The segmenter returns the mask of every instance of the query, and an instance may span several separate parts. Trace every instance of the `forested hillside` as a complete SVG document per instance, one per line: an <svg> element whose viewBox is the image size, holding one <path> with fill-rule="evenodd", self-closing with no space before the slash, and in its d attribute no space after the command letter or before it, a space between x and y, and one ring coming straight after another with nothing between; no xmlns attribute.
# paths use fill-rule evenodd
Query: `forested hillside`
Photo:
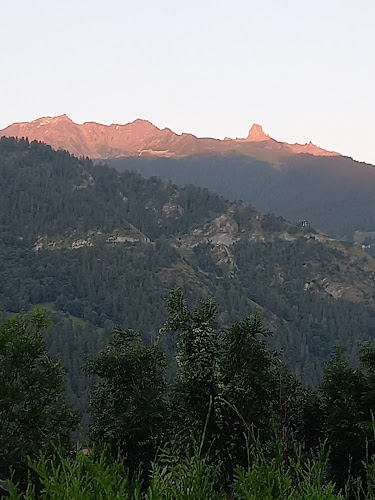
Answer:
<svg viewBox="0 0 375 500"><path fill-rule="evenodd" d="M64 149L75 155L105 161L119 170L136 170L146 177L155 176L183 185L192 184L207 188L231 200L241 200L252 205L261 212L273 213L292 221L308 220L312 226L335 238L356 242L355 233L359 231L366 233L375 231L375 214L373 196L375 185L375 165L365 164L323 149L312 144L290 144L278 141L265 134L261 126L254 124L246 137L234 139L228 137L224 140L197 137L191 134L177 134L168 128L160 129L148 121L139 119L125 125L116 124L104 125L93 122L75 123L65 115L53 117L44 117L30 122L16 123L0 131L0 137L27 137L31 140L43 141L56 149Z"/></svg>
<svg viewBox="0 0 375 500"><path fill-rule="evenodd" d="M108 331L116 324L142 332L144 343L154 339L165 319L164 304L167 292L177 285L182 288L189 303L212 296L217 298L220 323L224 325L259 310L266 326L274 333L269 341L276 349L282 349L282 357L303 382L316 383L324 362L337 341L341 340L352 360L358 352L358 340L375 338L374 282L375 262L361 250L332 240L309 228L303 228L271 215L262 215L246 204L230 202L207 190L191 186L181 188L153 177L147 180L135 173L117 171L84 159L79 159L36 142L10 139L0 139L0 308L9 314L40 305L50 310L54 324L47 337L50 352L60 354L67 367L70 399L81 409L85 406L89 380L79 368L89 355L98 351L108 338ZM172 340L165 340L172 359L174 348Z"/></svg>
<svg viewBox="0 0 375 500"><path fill-rule="evenodd" d="M206 187L232 200L242 200L253 205L257 210L283 216L290 221L308 220L313 226L335 238L354 241L354 231L375 231L374 191L375 187L375 169L373 165L364 164L342 156L325 157L302 154L260 161L262 160L239 155L211 155L205 154L180 159L158 158L124 158L108 160L109 164L120 170L135 170L148 177L154 175L181 185L190 184Z"/></svg>
<svg viewBox="0 0 375 500"><path fill-rule="evenodd" d="M43 336L48 320L46 314L38 309L20 314L0 324L0 493L17 500L96 499L182 500L188 499L287 500L373 500L375 484L375 454L373 429L375 348L373 343L363 343L355 368L350 367L341 348L336 349L326 366L318 388L304 388L266 343L269 332L264 329L260 313L245 317L231 325L222 326L218 321L215 299L210 298L190 309L180 289L170 291L166 305L166 318L158 340L149 345L143 345L138 332L117 326L101 351L84 364L85 373L96 377L90 400L91 426L74 445L71 433L77 427L79 415L71 411L63 393L63 366L57 358L48 356ZM168 382L166 370L168 364L161 340L170 334L176 339L176 375Z"/></svg>

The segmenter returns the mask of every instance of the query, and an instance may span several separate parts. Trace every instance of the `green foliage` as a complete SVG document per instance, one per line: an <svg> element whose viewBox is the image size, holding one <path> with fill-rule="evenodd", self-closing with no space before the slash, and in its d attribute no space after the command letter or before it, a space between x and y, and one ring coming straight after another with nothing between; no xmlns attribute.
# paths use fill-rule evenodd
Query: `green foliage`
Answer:
<svg viewBox="0 0 375 500"><path fill-rule="evenodd" d="M290 414L298 403L298 384L278 360L275 353L269 351L264 338L270 333L263 328L259 314L244 319L227 328L221 328L215 321L217 312L215 302L210 299L202 303L194 310L190 311L180 289L175 289L170 295L167 305L167 321L161 333L171 332L177 336L177 372L173 386L171 408L174 442L178 449L185 448L190 439L191 433L204 436L204 452L212 462L219 464L225 482L231 477L235 465L248 465L248 441L251 433L255 433L265 439L269 436L269 422L273 408L277 413L278 423L287 435L292 428L293 420Z"/></svg>
<svg viewBox="0 0 375 500"><path fill-rule="evenodd" d="M363 461L365 471L364 478L358 478L353 487L354 493L353 497L357 500L371 500L375 498L375 454L370 457L366 457L366 460Z"/></svg>
<svg viewBox="0 0 375 500"><path fill-rule="evenodd" d="M37 499L54 500L134 500L141 499L141 481L137 474L131 477L124 467L124 463L120 457L116 460L112 459L106 449L97 452L93 451L78 449L74 457L66 459L61 450L56 450L55 455L49 460L43 454L36 460L30 462L30 468L37 475L38 481L36 485L29 479L27 490L25 494L20 493L14 485L10 488L10 498L16 500L33 500Z"/></svg>
<svg viewBox="0 0 375 500"><path fill-rule="evenodd" d="M294 241L284 241L277 239L267 242L258 242L249 245L244 239L234 244L238 279L244 287L248 287L248 295L264 308L262 315L266 325L269 320L275 333L270 341L270 346L283 350L283 358L300 380L307 384L316 385L320 378L324 365L337 341L341 341L353 362L358 356L358 341L373 339L375 324L373 314L365 304L334 298L324 293L324 288L318 287L322 276L330 276L330 281L340 283L344 278L346 270L340 268L343 257L342 249L333 248L309 238L299 236ZM283 319L275 325L276 318Z"/></svg>
<svg viewBox="0 0 375 500"><path fill-rule="evenodd" d="M264 324L275 333L269 341L272 348L283 351L283 359L304 383L317 384L324 364L337 340L341 340L351 359L358 355L357 340L375 338L375 314L370 306L373 296L369 286L367 299L359 302L330 297L321 282L325 279L346 289L354 282L361 283L369 280L362 263L356 263L343 252L306 235L300 228L273 216L263 216L241 203L229 203L217 195L193 186L181 188L153 177L146 179L133 172L119 173L102 165L93 165L90 160L78 159L39 143L2 138L0 144L0 309L15 313L41 303L54 304L56 310L85 321L79 325L75 320L72 330L62 327L60 336L54 335L53 353L63 357L67 367L69 396L75 407L84 410L85 426L89 419L84 408L90 381L77 373L79 363L76 355L67 356L68 345L85 330L79 349L82 361L103 346L97 327L108 330L116 323L141 332L146 343L154 339L165 319L163 303L167 291L176 286L182 287L186 297L204 300L212 294L216 297L220 313L217 319L220 324L229 325L239 318L261 310ZM222 216L232 218L233 228L238 227L234 244L223 247L203 236L205 227ZM231 159L206 158L213 169L231 170ZM167 345L169 359L173 359L173 343ZM114 243L109 239L117 235L126 241ZM255 169L264 170L264 165L258 162ZM185 238L193 244L183 245Z"/></svg>
<svg viewBox="0 0 375 500"><path fill-rule="evenodd" d="M349 367L343 353L342 349L338 348L330 362L326 365L323 378L319 388L322 396L323 408L325 415L325 432L328 444L332 447L331 460L337 480L342 480L348 470L351 462L356 475L358 471L358 467L365 455L366 437L370 437L370 425L364 425L366 420L371 424L371 414L365 408L363 399L369 388L366 379L360 369L353 369Z"/></svg>
<svg viewBox="0 0 375 500"><path fill-rule="evenodd" d="M218 468L206 463L201 457L199 451L195 448L191 456L180 459L169 450L162 450L152 468L150 483L145 496L145 500L186 500L190 499L195 500L203 500L208 499L217 500L226 498L223 492L218 491L215 487L218 481Z"/></svg>
<svg viewBox="0 0 375 500"><path fill-rule="evenodd" d="M341 346L337 347L331 358L330 362L326 364L322 380L315 393L310 390L304 403L303 416L301 420L303 432L302 438L308 447L316 446L317 440L325 440L331 451L329 460L331 477L341 486L345 484L350 476L356 478L366 476L366 469L371 470L371 466L364 465L364 461L375 453L375 442L373 428L373 413L375 406L374 389L375 345L368 343L361 345L360 362L357 368L350 367Z"/></svg>
<svg viewBox="0 0 375 500"><path fill-rule="evenodd" d="M113 329L109 323L105 328L98 328L88 322L59 311L47 313L51 319L51 326L44 333L49 356L53 357L57 355L66 369L65 378L65 387L66 397L69 405L81 414L81 424L86 434L92 419L88 408L89 404L90 390L96 382L96 377L88 374L83 371L82 367L89 358L95 356L107 343Z"/></svg>
<svg viewBox="0 0 375 500"><path fill-rule="evenodd" d="M25 480L24 474L27 467L27 456L36 457L41 451L47 454L51 452L51 440L59 441L64 448L69 447L69 433L77 426L77 416L71 412L63 397L63 369L57 358L50 358L47 354L42 332L49 325L44 313L37 309L27 314L22 314L0 325L0 477L9 477L10 467L14 469L16 479Z"/></svg>
<svg viewBox="0 0 375 500"><path fill-rule="evenodd" d="M371 343L362 347L359 367L353 368L358 351L358 340L375 338L375 319L369 266L349 252L351 246L325 242L279 218L261 215L240 203L229 203L218 196L192 186L182 189L154 178L147 180L132 172L121 173L33 142L1 139L0 144L0 307L9 312L30 309L33 304L48 304L53 324L47 332L44 314L33 312L10 320L0 327L0 478L9 477L9 464L15 468L15 480L26 480L26 455L31 454L35 474L54 477L52 489L58 490L60 483L78 495L81 488L94 498L99 487L87 491L88 470L104 484L114 481L110 496L131 482L123 464L135 472L143 462L142 478L147 478L158 447L168 442L173 451L159 455L143 493L181 499L190 496L213 498L230 485L235 467L242 466L235 483L235 494L300 498L332 498L333 486L322 481L326 477L334 478L339 488L346 484L348 469L359 496L372 496L374 481L372 413L375 407L375 351ZM60 362L48 357L43 337L47 338L49 354L57 354L67 364L67 393L76 407L85 408L89 387L101 379L94 391L92 438L110 443L112 452L123 451L120 469L96 458L69 457L65 454L75 419L62 398L63 380ZM169 359L177 352L176 378L169 393L165 380L166 358L152 342L166 317L162 306L166 290L178 285L167 304L167 320L163 331L175 334L175 338L165 335L164 343ZM315 390L304 391L272 349L282 350L282 360L292 366L300 379L317 384L324 361L339 338L350 361L339 350L326 368L322 384ZM345 300L327 296L326 282L350 287L365 278L364 297L357 295ZM327 465L319 457L308 462L312 450L325 440L331 452ZM142 332L142 341L130 330L116 328L110 344L98 356L115 322ZM59 472L74 462L80 463L65 484ZM62 443L63 451L51 461L52 441ZM272 444L271 415L282 443ZM294 446L297 439L304 443L303 454L295 459ZM255 453L250 446L253 434L261 447ZM79 366L91 356L86 375ZM234 244L217 244L225 234ZM193 301L202 301L196 309L187 306ZM191 445L192 432L200 445ZM270 338L264 325L276 333ZM217 303L206 298L212 294L217 297ZM257 314L248 316L262 309L262 322ZM34 461L41 450L45 457Z"/></svg>
<svg viewBox="0 0 375 500"><path fill-rule="evenodd" d="M263 499L268 500L276 499L295 500L323 499L327 500L344 498L332 482L326 480L326 474L328 461L324 446L320 445L315 453L313 450L310 457L303 457L301 449L296 446L289 450L288 456L284 455L285 445L284 438L279 435L272 419L269 425L273 431L273 435L269 442L264 445L261 444L259 438L253 439L249 451L249 465L247 469L238 468L236 472L232 487L234 491L233 498L251 500Z"/></svg>
<svg viewBox="0 0 375 500"><path fill-rule="evenodd" d="M325 500L344 499L343 495L335 493L335 485L332 483L325 484L323 478L326 464L324 460L321 456L316 457L315 460L303 464L299 461L288 464L280 464L275 458L269 462L262 455L256 456L249 470L245 471L241 469L238 470L232 487L234 491L233 498L244 500L277 500Z"/></svg>
<svg viewBox="0 0 375 500"><path fill-rule="evenodd" d="M345 390L339 390L340 404L335 409L335 388L341 376L331 377L325 397L321 391L304 393L296 380L267 348L280 350L282 359L304 383L318 384L322 368L337 340L341 340L352 368L358 355L358 341L375 338L375 318L369 261L363 262L338 243L324 241L279 218L261 215L242 203L230 203L205 189L188 186L183 189L155 178L145 179L133 172L118 172L35 142L0 139L0 309L10 312L28 310L35 304L49 304L53 325L45 334L49 354L63 360L67 370L66 392L70 403L84 412L83 423L87 428L91 420L87 410L88 393L97 376L82 373L81 366L89 357L96 356L105 343L115 323L142 332L142 341L149 346L166 318L163 305L167 290L179 285L189 304L202 300L205 305L194 310L175 309L188 316L179 324L170 323L170 330L179 329L179 367L174 366L175 342L167 335L163 342L173 374L176 368L177 376L167 416L175 415L168 436L175 434L189 442L191 429L200 437L208 417L203 452L215 463L226 463L225 482L236 464L247 465L246 438L253 427L264 440L269 433L267 424L272 406L279 431L286 439L285 455L298 435L315 447L321 438L343 436L345 424L350 436L346 441L353 454L353 467L362 460L365 438L371 443L369 413L374 407L372 370L363 357L361 375ZM340 299L328 296L327 282L346 291L354 290L352 298ZM254 317L229 327L239 318L251 315L261 310L264 329ZM229 159L222 159L224 166L213 159L211 168L228 169ZM349 418L340 426L330 425L348 410ZM233 238L234 244L216 244L224 235ZM213 303L204 303L211 294L216 297L219 314ZM349 391L357 391L364 380L363 399ZM363 293L360 286L356 296L356 282L366 284ZM267 327L274 332L272 338L265 335ZM341 462L346 475L348 460ZM159 440L151 440L153 451ZM120 242L112 242L118 234Z"/></svg>
<svg viewBox="0 0 375 500"><path fill-rule="evenodd" d="M277 367L275 360L275 353L270 352L267 348L264 338L270 333L262 327L261 314L257 313L251 317L247 317L221 332L221 345L222 353L221 370L222 384L224 388L223 395L224 399L231 401L236 406L247 423L254 425L259 430L267 424L270 416L264 409L270 408L275 398L275 378Z"/></svg>
<svg viewBox="0 0 375 500"><path fill-rule="evenodd" d="M161 331L162 335L169 332L178 335L176 357L178 370L174 382L172 401L172 420L180 430L185 429L190 435L190 431L197 432L201 430L209 409L210 401L214 398L214 413L216 409L216 398L218 394L217 363L217 336L214 330L216 325L214 321L216 314L216 306L214 301L210 299L198 306L194 311L190 311L180 289L176 289L170 293L166 309L168 319Z"/></svg>
<svg viewBox="0 0 375 500"><path fill-rule="evenodd" d="M248 317L221 331L221 349L220 356L222 399L226 403L223 420L223 428L230 451L231 462L243 466L248 465L248 442L250 436L254 433L263 441L269 438L270 428L269 421L275 417L280 431L286 441L293 438L293 433L298 414L298 409L302 392L299 384L294 377L280 361L276 353L269 350L265 339L271 333L264 329L260 315L257 313L251 317Z"/></svg>
<svg viewBox="0 0 375 500"><path fill-rule="evenodd" d="M158 345L144 346L136 332L116 327L108 346L87 363L86 370L101 379L93 392L93 415L92 436L95 442L104 443L104 449L80 450L73 456L66 453L66 443L62 441L57 429L66 423L61 404L53 407L56 430L47 437L60 445L56 448L52 442L38 444L29 463L31 474L23 494L14 484L6 485L13 499L56 498L93 498L178 499L280 499L297 500L372 499L375 487L374 424L372 415L375 368L375 345L368 343L362 345L359 368L351 368L346 361L342 348L338 348L327 365L322 382L316 391L304 391L274 353L267 348L266 338L269 332L263 328L260 316L256 314L223 329L216 322L216 303L210 298L191 311L180 289L174 289L167 302L167 320L160 335L176 334L178 370L169 402L164 374L166 367L165 357ZM21 352L36 355L40 366L41 358L49 365L40 331L46 326L45 315L38 310L5 322L0 331L4 340L4 374L9 371L9 363L14 362L15 347ZM50 381L41 379L34 365L28 378L38 380L37 391L43 394ZM17 464L15 480L26 480L25 456L23 463ZM30 437L35 443L44 429L39 428ZM168 440L172 447L160 450ZM329 447L330 457L324 452Z"/></svg>
<svg viewBox="0 0 375 500"><path fill-rule="evenodd" d="M37 498L49 500L71 499L100 500L132 499L137 500L215 500L224 499L259 500L344 500L342 493L335 493L335 484L325 481L326 459L323 449L309 460L303 464L298 454L295 460L283 461L280 455L270 459L266 457L258 441L252 450L252 463L247 469L239 468L227 492L218 485L219 469L206 461L195 447L194 452L179 458L169 450L162 450L152 466L147 488L142 482L139 473L131 474L125 469L123 460L119 457L115 460L108 455L108 450L97 451L93 450L86 455L83 450L78 450L75 455L66 460L58 449L53 458L48 461L42 454L38 460L29 463L31 468L37 476L37 482L29 478L27 490L22 494L14 484L10 484L10 498L14 500L33 500ZM353 494L353 498L369 500L373 498L371 489L365 490L360 482L352 488L346 488L346 495ZM368 476L373 478L373 470L369 471ZM277 445L273 448L283 448Z"/></svg>
<svg viewBox="0 0 375 500"><path fill-rule="evenodd" d="M101 382L93 390L91 405L93 420L91 428L91 436L94 441L101 441L110 444L113 450L118 450L122 452L126 465L133 470L137 468L140 463L148 463L154 458L157 447L161 444L164 434L166 415L165 395L166 383L164 376L166 365L165 357L158 346L144 346L141 342L137 333L116 327L108 346L95 358L89 361L86 366L86 371L99 377Z"/></svg>

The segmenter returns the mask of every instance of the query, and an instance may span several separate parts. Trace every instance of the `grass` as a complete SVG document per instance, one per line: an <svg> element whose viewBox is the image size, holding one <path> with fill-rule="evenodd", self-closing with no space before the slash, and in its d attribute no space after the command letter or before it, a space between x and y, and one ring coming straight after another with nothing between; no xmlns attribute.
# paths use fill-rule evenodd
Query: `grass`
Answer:
<svg viewBox="0 0 375 500"><path fill-rule="evenodd" d="M65 318L71 320L73 324L74 327L78 326L82 326L83 327L89 324L92 324L88 321L83 319L72 315L66 312L62 311L56 309L55 303L51 302L48 302L44 303L40 303L33 305L32 309L36 309L36 308L44 310L51 314L55 313L59 313L64 315ZM99 327L95 327L99 330L103 330Z"/></svg>
<svg viewBox="0 0 375 500"><path fill-rule="evenodd" d="M299 457L286 463L277 456L268 460L261 449L256 446L251 453L251 463L247 469L237 468L234 479L228 489L219 486L219 466L207 463L196 447L191 455L183 458L175 456L168 450L161 451L158 458L152 466L147 486L142 480L140 472L131 475L126 469L121 458L112 459L107 449L87 455L78 449L75 456L67 459L57 450L52 459L41 455L38 460L30 462L30 468L39 479L35 481L30 474L26 491L22 493L17 486L11 483L7 486L12 500L64 500L101 500L133 499L138 500L235 500L341 500L345 498L341 492L335 492L335 484L323 481L326 468L326 459L323 451L303 464ZM373 485L371 479L365 491L361 483L355 485L354 498L372 499ZM370 474L373 474L374 464L370 463Z"/></svg>
<svg viewBox="0 0 375 500"><path fill-rule="evenodd" d="M32 309L37 308L45 310L49 312L54 312L56 311L56 307L54 302L45 302L47 303L42 303L36 304L36 305L32 307L34 308Z"/></svg>
<svg viewBox="0 0 375 500"><path fill-rule="evenodd" d="M197 261L196 256L193 250L188 248L180 247L182 248L177 248L177 249L182 257L186 259L186 261L194 266L195 265L197 265Z"/></svg>

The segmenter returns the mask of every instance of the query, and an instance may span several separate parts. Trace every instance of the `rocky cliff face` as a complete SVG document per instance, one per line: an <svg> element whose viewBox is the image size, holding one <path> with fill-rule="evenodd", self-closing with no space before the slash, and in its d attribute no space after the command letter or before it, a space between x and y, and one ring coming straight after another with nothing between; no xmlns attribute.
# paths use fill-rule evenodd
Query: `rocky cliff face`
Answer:
<svg viewBox="0 0 375 500"><path fill-rule="evenodd" d="M249 132L246 140L249 141L265 141L270 140L270 136L265 134L261 126L257 124L253 124Z"/></svg>
<svg viewBox="0 0 375 500"><path fill-rule="evenodd" d="M97 159L102 159L131 156L149 156L184 157L196 154L220 154L237 153L262 158L262 153L266 154L269 150L276 151L281 155L289 155L303 153L320 156L337 155L337 153L329 152L310 143L303 145L297 144L293 145L276 141L265 134L261 126L256 124L252 126L246 139L233 139L227 138L223 140L208 138L198 138L191 134L183 134L179 135L167 128L160 129L148 121L139 119L125 125L113 124L108 126L92 122L77 124L65 115L54 117L44 117L30 122L16 123L0 131L0 136L24 138L45 142L56 149L65 149L77 156L86 156Z"/></svg>

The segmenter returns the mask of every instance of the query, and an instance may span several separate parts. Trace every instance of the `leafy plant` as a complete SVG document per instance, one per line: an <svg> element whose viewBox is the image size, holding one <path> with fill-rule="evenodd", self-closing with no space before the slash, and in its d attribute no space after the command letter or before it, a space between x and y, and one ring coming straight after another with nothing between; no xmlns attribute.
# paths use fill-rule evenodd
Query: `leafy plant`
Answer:
<svg viewBox="0 0 375 500"><path fill-rule="evenodd" d="M36 460L30 462L30 468L37 476L38 480L36 484L29 480L26 492L21 494L14 484L10 489L10 498L16 500L33 500L37 499L54 500L135 500L141 499L141 481L138 474L130 475L124 466L123 460L119 457L115 461L111 456L108 449L104 448L100 451L83 449L77 449L75 455L69 458L65 458L61 449L56 449L54 456L49 459L43 454Z"/></svg>

